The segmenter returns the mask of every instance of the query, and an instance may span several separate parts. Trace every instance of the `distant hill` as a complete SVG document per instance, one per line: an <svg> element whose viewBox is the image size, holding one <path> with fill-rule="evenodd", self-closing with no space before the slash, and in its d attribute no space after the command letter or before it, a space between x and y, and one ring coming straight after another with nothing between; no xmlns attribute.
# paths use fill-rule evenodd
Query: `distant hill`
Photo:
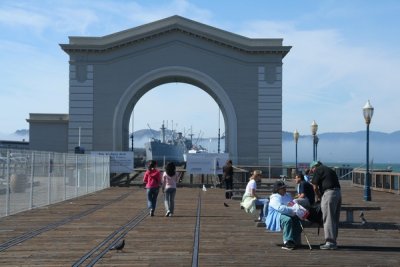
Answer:
<svg viewBox="0 0 400 267"><path fill-rule="evenodd" d="M366 131L358 131L356 132L350 132L324 133L318 134L319 140L318 147L318 159L327 162L364 162L366 150ZM389 133L370 131L370 158L378 163L400 163L400 159L397 152L400 151L400 131ZM298 162L309 162L312 158L313 151L312 138L312 134L303 135L300 133L298 144ZM282 133L282 153L284 162L294 162L295 160L293 133L284 131ZM142 129L134 132L135 144L136 148L144 147L144 143L153 138L160 138L161 130L146 129ZM0 134L0 140L18 141L29 140L29 130L25 129L21 129L12 134ZM193 141L211 149L211 139L213 139L213 144L217 144L217 137L209 138L200 138L197 136L193 136ZM168 139L171 135L171 131L166 129L166 138Z"/></svg>
<svg viewBox="0 0 400 267"><path fill-rule="evenodd" d="M352 140L357 141L366 139L366 131L358 131L356 132L333 132L317 134L320 140L334 141L343 140ZM386 133L375 131L370 131L370 139L381 142L400 142L400 131L396 131L391 133ZM161 130L146 129L142 129L134 132L135 138L142 139L160 138L161 134ZM20 137L29 137L29 129L21 129L16 131L12 134L7 136ZM285 143L285 141L293 141L293 133L284 131L282 133L282 139ZM300 135L299 139L312 139L312 134L304 135ZM170 136L173 132L170 130L166 130L166 136ZM2 136L6 136L8 135L3 133Z"/></svg>
<svg viewBox="0 0 400 267"><path fill-rule="evenodd" d="M29 130L25 129L20 129L22 130L18 130L11 134L0 133L0 140L13 141L28 141L29 139Z"/></svg>
<svg viewBox="0 0 400 267"><path fill-rule="evenodd" d="M336 162L359 163L365 162L366 154L366 131L356 131L358 132L339 133L326 133L318 134L319 141L317 147L318 159L327 162ZM390 163L395 164L400 163L400 159L397 152L400 150L400 131L396 131L391 133L387 133L371 131L369 144L370 154L370 160L379 163ZM298 142L298 161L309 162L312 158L313 152L312 135L300 135ZM287 132L283 132L282 138L283 140L283 157L284 161L294 162L295 160L293 133Z"/></svg>
<svg viewBox="0 0 400 267"><path fill-rule="evenodd" d="M25 136L29 136L29 130L27 129L23 129L15 131L14 135Z"/></svg>
<svg viewBox="0 0 400 267"><path fill-rule="evenodd" d="M320 140L336 141L340 140L357 141L366 139L366 131L359 131L355 132L347 132L327 133L317 134ZM374 131L370 131L370 139L380 142L400 142L400 131L396 131L391 133L386 133ZM283 131L282 133L283 141L293 141L293 133ZM308 135L300 135L299 139L312 139L312 135L310 134Z"/></svg>

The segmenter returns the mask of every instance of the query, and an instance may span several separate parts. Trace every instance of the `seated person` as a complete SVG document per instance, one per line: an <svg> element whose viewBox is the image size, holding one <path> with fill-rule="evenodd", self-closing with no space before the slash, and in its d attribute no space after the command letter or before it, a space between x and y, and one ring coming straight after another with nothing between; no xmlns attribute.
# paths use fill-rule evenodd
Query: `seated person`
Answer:
<svg viewBox="0 0 400 267"><path fill-rule="evenodd" d="M310 174L310 169L308 168L306 168L304 172L304 180L307 182L311 183Z"/></svg>
<svg viewBox="0 0 400 267"><path fill-rule="evenodd" d="M307 209L309 209L315 202L315 195L313 187L310 183L306 182L303 174L302 173L298 173L295 177L295 181L297 185L297 192L298 194L294 202L297 203Z"/></svg>
<svg viewBox="0 0 400 267"><path fill-rule="evenodd" d="M260 222L265 220L264 215L265 214L267 214L268 204L269 200L265 198L260 198L256 195L257 185L257 181L260 181L262 172L259 170L254 170L251 177L250 178L249 182L247 184L245 192L242 198L242 202L241 205L245 207L244 203L248 201L251 201L255 199L254 203L252 202L253 206L254 205L253 209L250 209L250 213L251 212L255 209L255 205L263 205L263 210L262 208L259 215L259 219L255 220ZM248 212L247 209L246 212Z"/></svg>
<svg viewBox="0 0 400 267"><path fill-rule="evenodd" d="M279 231L283 230L283 244L282 249L292 250L295 249L296 245L300 245L301 241L301 232L302 230L299 219L296 215L295 210L291 206L287 206L293 204L291 195L286 192L286 184L282 181L275 181L273 188L273 193L270 197L268 212L268 214L265 221L267 229L273 231Z"/></svg>

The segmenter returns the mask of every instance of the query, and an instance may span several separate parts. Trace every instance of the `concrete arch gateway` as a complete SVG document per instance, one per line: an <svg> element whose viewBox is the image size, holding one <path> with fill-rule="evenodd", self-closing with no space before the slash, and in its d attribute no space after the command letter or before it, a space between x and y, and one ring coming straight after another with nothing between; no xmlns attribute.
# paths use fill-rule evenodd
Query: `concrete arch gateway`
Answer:
<svg viewBox="0 0 400 267"><path fill-rule="evenodd" d="M228 96L223 89L217 82L207 75L196 70L180 66L171 66L153 70L135 80L133 84L123 93L116 108L114 115L114 128L114 151L126 150L128 138L127 132L121 132L123 125L129 124L130 115L129 108L136 103L143 94L140 92L146 92L158 85L170 82L183 82L195 85L210 94L218 103L221 107L222 113L227 115L225 119L229 124L226 128L231 130L229 135L231 140L236 140L237 126L236 114L233 105ZM232 155L236 155L237 151L236 142L229 142L226 146Z"/></svg>
<svg viewBox="0 0 400 267"><path fill-rule="evenodd" d="M192 84L207 92L219 105L225 121L225 147L235 164L267 166L269 162L274 166L282 166L282 60L292 47L282 45L282 39L254 39L241 36L178 16L173 16L161 20L123 31L101 37L69 37L69 43L59 45L69 56L69 110L67 126L67 150L72 153L80 135L81 146L87 151L124 151L129 149L129 119L134 106L144 94L156 86L171 82L180 82ZM34 114L31 114L30 125L35 126Z"/></svg>

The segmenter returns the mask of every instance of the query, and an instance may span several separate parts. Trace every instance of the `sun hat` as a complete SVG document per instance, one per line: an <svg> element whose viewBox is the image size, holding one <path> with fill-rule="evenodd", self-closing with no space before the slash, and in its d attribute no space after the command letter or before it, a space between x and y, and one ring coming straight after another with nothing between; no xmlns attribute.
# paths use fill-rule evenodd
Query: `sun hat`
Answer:
<svg viewBox="0 0 400 267"><path fill-rule="evenodd" d="M310 168L314 168L313 167L320 164L320 162L318 161L312 161L309 166Z"/></svg>
<svg viewBox="0 0 400 267"><path fill-rule="evenodd" d="M274 193L278 192L279 189L286 188L287 186L283 181L279 180L275 182L273 186L273 192L276 192Z"/></svg>

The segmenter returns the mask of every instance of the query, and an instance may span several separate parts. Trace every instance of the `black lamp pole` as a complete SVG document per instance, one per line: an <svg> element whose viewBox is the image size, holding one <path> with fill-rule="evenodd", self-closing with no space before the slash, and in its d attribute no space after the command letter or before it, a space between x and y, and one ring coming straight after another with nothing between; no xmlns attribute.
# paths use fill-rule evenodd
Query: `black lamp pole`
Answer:
<svg viewBox="0 0 400 267"><path fill-rule="evenodd" d="M317 160L316 145L318 141L317 140L318 137L316 136L318 128L318 124L317 124L314 119L311 125L311 131L313 138L313 161L315 161Z"/></svg>
<svg viewBox="0 0 400 267"><path fill-rule="evenodd" d="M369 126L373 115L374 109L371 105L369 99L366 104L363 108L363 114L365 119L366 125L366 170L364 188L364 200L367 201L371 201L371 188L370 190L371 182L371 178L369 170Z"/></svg>
<svg viewBox="0 0 400 267"><path fill-rule="evenodd" d="M298 155L297 151L297 147L299 136L299 132L296 130L298 129L296 129L293 134L294 139L295 143L295 170L297 174L298 166L297 155Z"/></svg>

